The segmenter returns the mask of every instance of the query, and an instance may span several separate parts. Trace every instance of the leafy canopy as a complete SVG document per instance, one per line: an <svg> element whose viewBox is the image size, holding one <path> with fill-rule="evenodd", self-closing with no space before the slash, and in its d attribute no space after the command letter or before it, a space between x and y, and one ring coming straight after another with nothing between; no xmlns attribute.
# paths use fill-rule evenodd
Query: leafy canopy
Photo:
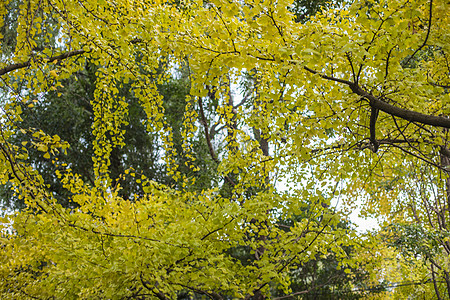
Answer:
<svg viewBox="0 0 450 300"><path fill-rule="evenodd" d="M151 296L166 300L185 290L219 299L223 297L256 298L269 294L271 285L276 285L289 294L290 266L301 265L332 251L343 266L356 267L364 257L348 257L342 246L360 245L354 231L337 227L342 215L328 205L334 196L344 199L350 209L360 195L367 198L366 212L392 216L397 204L388 200L400 197L393 185L401 182L404 162L419 159L435 166L432 172L439 174L438 152L446 152L446 129L450 127L448 116L448 84L449 17L446 1L356 1L349 7L322 11L305 23L296 23L290 1L187 1L179 4L157 1L112 1L31 0L20 4L14 54L2 56L0 71L2 92L8 97L2 103L0 150L0 183L10 183L17 198L25 200L27 208L6 218L1 239L1 286L2 298L118 298ZM57 157L70 146L65 140L38 127L20 128L24 109L43 104L43 95L64 90L64 81L83 69L87 61L95 66L95 88L90 99L92 110L92 182L85 182L72 168ZM130 108L127 98L132 96L138 100L146 116L144 122L148 132L158 138L167 175L177 182L176 187L160 184L131 169L123 170L123 176L131 176L144 192L125 199L120 193L121 187L111 178L113 150L124 146ZM225 147L218 156L209 137L205 137L212 159L218 163L217 171L222 180L200 191L190 189L201 170L195 162L194 140L206 125L202 106L215 107L216 117L209 121L223 126ZM158 85L168 81L174 68L183 64L189 68L190 93L184 100L181 135L183 140L181 149L175 147L174 135ZM55 172L77 209L62 208L35 166L26 159L32 149L39 151L55 166ZM233 87L248 73L255 82L251 102L237 107ZM255 257L245 263L232 254L237 247L246 247ZM308 214L285 229L278 221L301 215ZM18 130L30 140L26 143L13 143ZM276 189L280 182L291 185L289 192L283 193ZM177 158L181 151L183 164L193 172L182 172ZM1 2L0 16L6 16L5 2ZM226 184L229 192L220 192Z"/></svg>

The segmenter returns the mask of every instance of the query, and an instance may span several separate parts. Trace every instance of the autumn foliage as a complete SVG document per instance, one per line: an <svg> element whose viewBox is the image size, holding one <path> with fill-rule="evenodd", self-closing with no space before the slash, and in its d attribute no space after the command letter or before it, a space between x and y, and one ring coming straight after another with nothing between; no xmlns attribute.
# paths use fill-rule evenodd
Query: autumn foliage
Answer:
<svg viewBox="0 0 450 300"><path fill-rule="evenodd" d="M0 130L0 183L11 187L15 198L25 200L25 210L4 213L0 243L0 299L114 299L143 298L174 299L184 293L216 299L261 299L294 293L299 296L311 291L292 291L296 270L315 259L335 256L343 273L366 272L369 276L347 288L362 296L381 281L411 279L410 267L429 280L424 293L449 294L442 282L450 283L448 264L449 170L450 151L448 147L450 69L449 65L450 25L449 4L443 0L355 1L325 8L303 23L296 22L291 1L185 1L181 3L139 0L28 0L19 2L14 51L0 56L1 93ZM92 181L88 181L60 158L71 146L58 136L33 127L22 128L24 112L44 105L47 95L62 96L67 80L80 80L87 65L95 66L95 85L90 102L92 109ZM112 152L125 146L125 129L129 122L129 96L136 100L146 115L142 122L160 152L158 160L170 179L163 183L145 176L143 171L131 166L116 178L111 176ZM160 86L172 79L181 68L190 85L180 110L184 111L179 132L174 130ZM377 236L364 237L344 224L355 207L361 206L363 215L376 215L392 225ZM30 151L37 151L55 167L54 176L66 191L70 206L62 205L29 157ZM203 155L213 163L216 180L206 185L199 184L198 140L208 149ZM388 265L380 256L407 257L406 252L420 254L413 264ZM431 247L421 250L404 233L415 233ZM7 17L8 1L0 2L0 26ZM121 182L133 182L137 189L122 189ZM183 137L178 147L174 134Z"/></svg>

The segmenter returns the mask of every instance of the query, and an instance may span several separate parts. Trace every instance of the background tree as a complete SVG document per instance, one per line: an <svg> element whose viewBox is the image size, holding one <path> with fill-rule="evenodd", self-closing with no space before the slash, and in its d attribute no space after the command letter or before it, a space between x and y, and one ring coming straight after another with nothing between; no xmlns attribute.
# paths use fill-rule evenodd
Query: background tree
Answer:
<svg viewBox="0 0 450 300"><path fill-rule="evenodd" d="M48 93L43 100L38 102L31 109L23 104L23 120L17 128L39 128L51 135L57 135L70 145L66 153L57 154L58 159L72 168L75 173L80 174L84 181L94 184L94 177L92 158L93 153L92 142L94 138L91 131L93 116L92 106L90 100L93 96L96 78L95 73L97 68L93 65L88 63L85 69L79 72L74 76L62 82L63 88ZM143 122L145 114L137 99L130 92L130 84L121 88L117 97L125 97L128 108L127 125L125 126L124 147L117 147L112 150L111 157L110 176L113 181L121 185L120 196L127 199L136 194L143 195L142 188L129 178L120 177L126 169L132 169L152 180L172 186L176 184L166 173L164 164L161 158L161 147L157 138L153 134L147 132ZM196 186L204 188L211 187L215 179L214 170L204 139L200 136L195 142L197 166L204 171L194 173L184 166L181 131L185 98L188 93L188 83L186 78L172 79L168 82L159 86L164 99L164 104L168 114L168 122L174 133L175 148L178 154L177 161L188 177L195 176L198 180ZM39 171L45 181L51 185L50 189L56 198L63 206L70 207L75 203L65 203L69 198L70 192L66 190L55 175L56 167L52 162L42 156L39 150L29 149L29 160ZM4 205L14 208L24 208L24 201L13 197L9 185L2 188ZM11 141L16 144L31 143L32 138L21 133L19 129Z"/></svg>
<svg viewBox="0 0 450 300"><path fill-rule="evenodd" d="M97 66L91 62L87 62L85 68L72 76L62 81L62 86L57 90L41 95L42 99L31 107L22 104L23 117L12 140L14 144L30 143L32 138L20 132L20 128L39 128L52 135L57 135L70 145L66 153L60 153L57 157L69 166L87 182L94 184L94 177L92 158L93 153L92 144L94 137L91 131L93 112L90 100L94 96ZM125 198L132 197L133 193L143 194L142 188L129 178L121 176L126 169L133 169L152 180L171 185L176 184L166 173L158 140L152 134L147 132L143 122L146 117L138 99L133 96L130 83L121 87L118 97L124 97L129 108L127 119L128 124L125 128L125 147L117 147L112 151L110 173L112 180L121 185L120 195ZM189 91L189 84L186 72L180 69L177 73L178 78L173 77L170 81L160 84L158 88L163 96L169 124L173 130L178 163L188 177L197 176L197 187L210 187L215 179L214 168L204 141L200 135L194 146L198 165L203 171L194 175L184 164L181 131L185 98ZM43 157L37 149L28 149L29 162L34 165L50 188L59 203L67 208L77 204L67 202L70 194L56 177L54 164ZM15 50L20 0L8 2L6 8L7 12L1 30L3 37L1 50L4 56L8 58ZM20 209L25 207L24 200L14 197L11 185L7 184L0 189L2 207ZM60 29L52 15L46 22L44 31L53 30L51 35L57 35ZM40 51L46 47L57 45L54 39L45 44L40 36L34 51Z"/></svg>

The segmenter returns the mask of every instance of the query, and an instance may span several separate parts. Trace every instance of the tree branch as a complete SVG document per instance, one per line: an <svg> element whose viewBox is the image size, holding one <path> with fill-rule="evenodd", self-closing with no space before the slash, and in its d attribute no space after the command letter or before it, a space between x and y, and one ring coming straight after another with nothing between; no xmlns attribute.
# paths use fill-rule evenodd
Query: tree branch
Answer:
<svg viewBox="0 0 450 300"><path fill-rule="evenodd" d="M372 107L371 109L370 124L370 141L373 147L372 151L375 153L377 152L379 147L379 143L376 139L376 123L379 111L378 109Z"/></svg>
<svg viewBox="0 0 450 300"><path fill-rule="evenodd" d="M209 133L207 120L204 113L202 99L201 97L198 97L198 101L200 113L200 123L203 125L204 129L205 137L210 154L212 159L218 164L220 164L220 162L216 155L212 145L210 135ZM235 186L236 185L234 181L228 175L224 175L225 179L233 186Z"/></svg>
<svg viewBox="0 0 450 300"><path fill-rule="evenodd" d="M354 85L350 87L353 92L365 98L370 101L370 105L374 108L376 108L390 115L398 117L411 122L415 122L423 124L437 127L450 128L450 119L446 117L437 116L424 114L410 110L405 109L394 106L364 91L360 86Z"/></svg>
<svg viewBox="0 0 450 300"><path fill-rule="evenodd" d="M418 48L415 51L408 59L408 60L402 65L407 66L410 61L426 44L429 37L430 32L431 28L432 12L432 0L430 0L429 16L427 33L424 41L422 45Z"/></svg>
<svg viewBox="0 0 450 300"><path fill-rule="evenodd" d="M220 164L220 162L217 157L213 148L208 128L208 124L204 113L202 99L199 95L198 100L198 102L200 114L200 123L203 125L204 129L205 137L210 154L212 159L218 164Z"/></svg>
<svg viewBox="0 0 450 300"><path fill-rule="evenodd" d="M168 300L170 299L166 297L165 294L159 291L155 291L155 288L151 287L148 282L143 279L143 276L141 272L140 274L140 278L141 282L145 288L152 292L158 299L163 300Z"/></svg>
<svg viewBox="0 0 450 300"><path fill-rule="evenodd" d="M325 75L318 72L305 66L304 67L305 70L313 74L318 74L321 78L332 81L348 85L352 92L356 94L361 96L369 101L371 107L378 109L390 115L398 117L411 122L415 122L423 124L437 127L450 128L450 119L446 117L435 116L433 115L429 115L406 109L394 106L365 91L357 84L353 82L346 80Z"/></svg>
<svg viewBox="0 0 450 300"><path fill-rule="evenodd" d="M30 66L31 64L31 60L27 60L29 61L18 63L12 64L0 69L0 76L2 76L12 71ZM87 52L88 51L84 50L80 49L80 50L69 51L59 55L48 58L48 62L52 62L54 61L66 59L70 57L80 55Z"/></svg>

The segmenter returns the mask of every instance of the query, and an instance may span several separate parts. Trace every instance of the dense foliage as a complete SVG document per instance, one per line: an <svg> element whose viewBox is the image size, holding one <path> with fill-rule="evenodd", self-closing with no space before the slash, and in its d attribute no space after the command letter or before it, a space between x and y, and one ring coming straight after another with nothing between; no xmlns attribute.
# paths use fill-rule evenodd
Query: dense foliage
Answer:
<svg viewBox="0 0 450 300"><path fill-rule="evenodd" d="M410 267L421 277L422 295L450 296L450 279L447 258L449 254L447 220L450 216L448 168L450 156L448 140L450 18L446 1L361 1L323 9L309 19L312 9L285 1L192 1L178 2L109 0L105 1L31 0L0 2L0 23L3 37L0 70L2 94L0 140L0 183L12 189L8 200L23 201L23 210L5 215L0 243L0 290L2 299L49 298L159 298L194 297L259 299L337 290L356 298L379 289L379 283L394 278L410 279ZM383 217L390 226L380 235L361 236L344 222L348 212L363 202L363 213ZM342 280L320 279L322 287L311 282L328 271ZM397 269L383 258L403 257ZM15 24L7 7L14 7L19 16ZM45 114L54 111L71 126ZM405 294L405 289L395 288L390 294ZM38 152L42 157L38 164L33 158Z"/></svg>

